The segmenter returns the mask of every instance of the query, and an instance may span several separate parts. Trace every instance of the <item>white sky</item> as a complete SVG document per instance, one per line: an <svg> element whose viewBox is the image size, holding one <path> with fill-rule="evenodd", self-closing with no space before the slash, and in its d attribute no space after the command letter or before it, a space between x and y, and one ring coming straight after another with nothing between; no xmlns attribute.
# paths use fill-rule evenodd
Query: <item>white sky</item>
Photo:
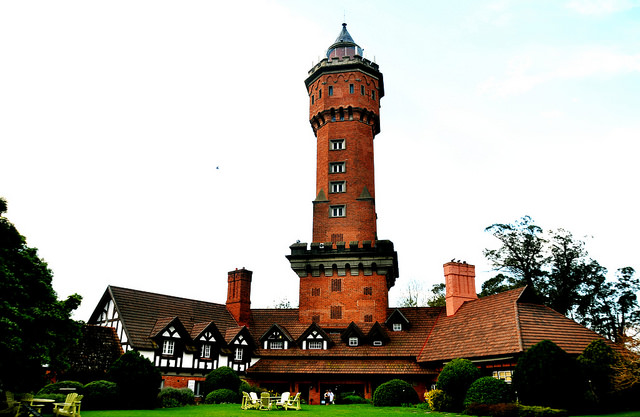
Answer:
<svg viewBox="0 0 640 417"><path fill-rule="evenodd" d="M254 271L252 307L268 307L285 297L297 305L298 280L285 257L292 242L310 242L312 205L315 189L315 139L308 122L308 99L303 82L309 70L338 35L345 15L350 34L384 73L385 89L381 112L382 133L376 137L376 189L379 238L393 240L399 255L400 277L391 292L392 306L408 281L417 280L427 288L442 281L442 264L455 257L476 265L478 286L491 275L481 250L498 244L483 228L495 223L508 223L528 214L545 230L562 227L587 240L589 254L612 272L628 264L640 271L640 225L638 220L640 112L640 4L639 0L501 1L242 1L16 1L0 1L0 195L8 199L8 217L54 270L54 287L61 298L77 292L85 298L75 317L86 321L108 284L224 303L228 270L245 267Z"/></svg>

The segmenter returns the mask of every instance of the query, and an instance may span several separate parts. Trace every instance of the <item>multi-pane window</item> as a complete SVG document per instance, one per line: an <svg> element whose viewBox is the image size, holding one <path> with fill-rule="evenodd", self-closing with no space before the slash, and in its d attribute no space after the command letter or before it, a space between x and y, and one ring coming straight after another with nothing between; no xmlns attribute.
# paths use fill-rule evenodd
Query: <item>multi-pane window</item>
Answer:
<svg viewBox="0 0 640 417"><path fill-rule="evenodd" d="M162 354L165 355L173 355L175 351L175 341L171 340L165 340L163 341L163 345Z"/></svg>
<svg viewBox="0 0 640 417"><path fill-rule="evenodd" d="M345 162L334 162L330 163L330 173L344 173L345 171Z"/></svg>
<svg viewBox="0 0 640 417"><path fill-rule="evenodd" d="M330 185L330 192L333 193L341 193L345 192L346 187L345 186L345 181L339 181L335 182L331 182Z"/></svg>
<svg viewBox="0 0 640 417"><path fill-rule="evenodd" d="M269 348L272 349L284 349L284 341L270 341L269 344Z"/></svg>
<svg viewBox="0 0 640 417"><path fill-rule="evenodd" d="M314 296L320 296L320 288L312 288L311 291L311 295Z"/></svg>
<svg viewBox="0 0 640 417"><path fill-rule="evenodd" d="M365 315L364 318L364 322L373 322L373 316L371 315Z"/></svg>
<svg viewBox="0 0 640 417"><path fill-rule="evenodd" d="M372 295L372 287L364 287L364 295Z"/></svg>
<svg viewBox="0 0 640 417"><path fill-rule="evenodd" d="M349 87L349 93L352 94L354 93L354 84L350 84Z"/></svg>
<svg viewBox="0 0 640 417"><path fill-rule="evenodd" d="M331 306L330 309L330 318L333 319L342 319L342 306Z"/></svg>
<svg viewBox="0 0 640 417"><path fill-rule="evenodd" d="M341 292L341 287L342 279L332 279L331 282L331 291L334 292Z"/></svg>
<svg viewBox="0 0 640 417"><path fill-rule="evenodd" d="M330 209L330 217L345 217L345 208L344 204L339 206L331 206Z"/></svg>
<svg viewBox="0 0 640 417"><path fill-rule="evenodd" d="M400 323L393 323L392 328L393 331L402 331L402 324Z"/></svg>
<svg viewBox="0 0 640 417"><path fill-rule="evenodd" d="M504 371L493 371L493 377L497 379L501 379L510 384L512 381L512 371L510 370L506 370Z"/></svg>
<svg viewBox="0 0 640 417"><path fill-rule="evenodd" d="M241 361L243 358L243 349L241 348L236 348L235 351L234 359L237 361Z"/></svg>
<svg viewBox="0 0 640 417"><path fill-rule="evenodd" d="M201 357L204 358L210 358L211 356L211 345L209 344L203 344L201 348Z"/></svg>
<svg viewBox="0 0 640 417"><path fill-rule="evenodd" d="M322 349L323 347L323 341L319 341L315 340L313 341L309 341L308 344L308 349Z"/></svg>
<svg viewBox="0 0 640 417"><path fill-rule="evenodd" d="M341 233L335 233L331 235L331 242L333 243L342 242L344 241L343 234Z"/></svg>
<svg viewBox="0 0 640 417"><path fill-rule="evenodd" d="M328 88L328 92L329 96L333 96L333 86L329 86Z"/></svg>
<svg viewBox="0 0 640 417"><path fill-rule="evenodd" d="M348 342L349 346L356 347L354 346L358 346L358 338L356 337L350 337Z"/></svg>
<svg viewBox="0 0 640 417"><path fill-rule="evenodd" d="M330 150L341 150L345 149L345 140L343 139L336 139L330 141Z"/></svg>

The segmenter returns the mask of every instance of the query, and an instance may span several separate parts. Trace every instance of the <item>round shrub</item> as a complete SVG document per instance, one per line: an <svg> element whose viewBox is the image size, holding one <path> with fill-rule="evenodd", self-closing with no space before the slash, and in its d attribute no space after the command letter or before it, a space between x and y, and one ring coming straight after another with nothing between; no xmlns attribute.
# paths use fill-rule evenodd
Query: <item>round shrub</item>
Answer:
<svg viewBox="0 0 640 417"><path fill-rule="evenodd" d="M224 366L216 369L209 373L204 381L203 388L205 395L215 390L226 388L238 393L241 381L237 374L229 367Z"/></svg>
<svg viewBox="0 0 640 417"><path fill-rule="evenodd" d="M158 391L162 378L158 369L146 358L136 351L128 351L113 363L107 373L107 380L114 382L118 385L122 393L120 407L123 409L133 409L154 408L156 402Z"/></svg>
<svg viewBox="0 0 640 417"><path fill-rule="evenodd" d="M358 395L354 394L340 396L339 401L336 401L337 404L367 404L368 402L366 399Z"/></svg>
<svg viewBox="0 0 640 417"><path fill-rule="evenodd" d="M104 380L99 380L88 383L84 387L84 397L82 401L82 408L89 410L105 410L118 408L119 400L119 389L116 383Z"/></svg>
<svg viewBox="0 0 640 417"><path fill-rule="evenodd" d="M47 385L40 390L37 394L62 394L66 395L66 393L70 392L74 392L79 394L83 394L84 385L77 381L70 381L66 380ZM65 390L61 391L61 388L66 388L70 390Z"/></svg>
<svg viewBox="0 0 640 417"><path fill-rule="evenodd" d="M205 404L211 404L234 403L238 403L238 394L234 391L230 389L222 388L223 389L218 389L211 392L205 397Z"/></svg>
<svg viewBox="0 0 640 417"><path fill-rule="evenodd" d="M195 400L194 394L192 390L188 388L179 389L168 387L162 390L158 395L158 403L160 407L165 408L179 407L193 404Z"/></svg>
<svg viewBox="0 0 640 417"><path fill-rule="evenodd" d="M429 406L432 411L441 411L446 410L451 408L451 399L444 391L437 389L429 391L425 394L425 399Z"/></svg>
<svg viewBox="0 0 640 417"><path fill-rule="evenodd" d="M419 402L418 395L411 385L405 381L398 379L393 379L378 386L373 395L373 402L374 406L400 406L404 404L415 404Z"/></svg>
<svg viewBox="0 0 640 417"><path fill-rule="evenodd" d="M464 403L465 407L467 407L471 404L489 404L508 403L511 399L511 393L510 388L505 381L489 376L482 377L473 382L467 391Z"/></svg>
<svg viewBox="0 0 640 417"><path fill-rule="evenodd" d="M445 366L438 377L436 388L444 391L451 399L451 408L447 411L461 411L466 393L471 384L480 377L480 372L472 362L466 359L459 359L454 359Z"/></svg>

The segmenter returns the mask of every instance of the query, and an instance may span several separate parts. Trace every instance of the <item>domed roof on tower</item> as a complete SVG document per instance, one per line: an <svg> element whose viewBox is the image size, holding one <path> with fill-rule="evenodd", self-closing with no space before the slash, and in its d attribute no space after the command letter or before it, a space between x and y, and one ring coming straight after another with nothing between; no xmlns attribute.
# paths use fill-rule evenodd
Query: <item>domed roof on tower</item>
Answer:
<svg viewBox="0 0 640 417"><path fill-rule="evenodd" d="M333 44L328 48L326 56L330 59L333 58L340 58L345 56L349 56L351 57L355 55L363 56L363 49L356 44L346 28L347 24L343 22L342 29L340 33Z"/></svg>

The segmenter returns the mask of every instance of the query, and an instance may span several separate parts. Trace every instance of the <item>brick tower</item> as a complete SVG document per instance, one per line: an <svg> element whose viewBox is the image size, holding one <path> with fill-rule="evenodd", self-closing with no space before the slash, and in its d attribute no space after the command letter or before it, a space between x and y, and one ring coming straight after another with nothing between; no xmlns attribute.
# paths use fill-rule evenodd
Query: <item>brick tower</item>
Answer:
<svg viewBox="0 0 640 417"><path fill-rule="evenodd" d="M309 95L310 111L310 123L317 140L317 158L316 197L313 203L313 238L310 249L305 242L291 245L291 255L287 256L293 269L300 276L299 317L302 322L316 321L325 327L342 327L351 323L383 322L386 318L388 303L388 290L393 286L398 275L397 255L391 242L377 240L376 224L373 139L380 132L379 103L384 94L383 78L377 64L364 58L361 49L348 33L345 22L337 39L327 50L326 57L311 69L305 83Z"/></svg>

